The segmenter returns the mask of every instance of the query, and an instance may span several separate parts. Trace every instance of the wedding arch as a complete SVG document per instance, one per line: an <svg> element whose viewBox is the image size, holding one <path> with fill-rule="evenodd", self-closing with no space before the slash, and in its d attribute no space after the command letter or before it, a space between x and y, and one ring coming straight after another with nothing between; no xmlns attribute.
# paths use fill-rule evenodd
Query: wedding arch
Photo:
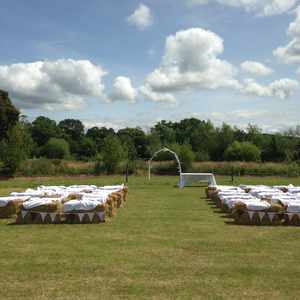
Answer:
<svg viewBox="0 0 300 300"><path fill-rule="evenodd" d="M151 178L151 165L153 160L159 153L164 152L168 152L172 154L177 162L177 163L179 174L181 177L182 170L181 163L178 156L175 152L171 150L166 147L163 148L155 152L148 162L148 177L149 181Z"/></svg>

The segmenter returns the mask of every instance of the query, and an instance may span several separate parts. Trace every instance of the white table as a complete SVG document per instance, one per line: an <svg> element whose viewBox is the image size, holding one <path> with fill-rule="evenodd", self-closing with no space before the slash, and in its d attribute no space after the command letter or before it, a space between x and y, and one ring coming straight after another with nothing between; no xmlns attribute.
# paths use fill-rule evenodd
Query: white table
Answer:
<svg viewBox="0 0 300 300"><path fill-rule="evenodd" d="M196 182L209 182L207 183L211 186L216 186L217 184L215 179L214 174L210 173L182 173L181 172L180 177L179 187L182 188L187 185Z"/></svg>

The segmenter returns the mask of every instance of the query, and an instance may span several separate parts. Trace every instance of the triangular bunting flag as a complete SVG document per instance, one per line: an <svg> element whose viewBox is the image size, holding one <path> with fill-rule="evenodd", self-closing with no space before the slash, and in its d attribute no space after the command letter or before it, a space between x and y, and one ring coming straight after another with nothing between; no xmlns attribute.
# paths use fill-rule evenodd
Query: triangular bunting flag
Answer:
<svg viewBox="0 0 300 300"><path fill-rule="evenodd" d="M89 213L87 214L88 216L91 223L93 221L94 213Z"/></svg>
<svg viewBox="0 0 300 300"><path fill-rule="evenodd" d="M41 212L43 213L40 213L41 218L44 223L45 218L47 214L48 213Z"/></svg>
<svg viewBox="0 0 300 300"><path fill-rule="evenodd" d="M21 211L22 218L24 218L27 214L29 212L22 210Z"/></svg>
<svg viewBox="0 0 300 300"><path fill-rule="evenodd" d="M79 221L82 222L82 220L85 214L83 213L78 213Z"/></svg>
<svg viewBox="0 0 300 300"><path fill-rule="evenodd" d="M263 218L265 214L265 212L258 212L260 220L262 221Z"/></svg>
<svg viewBox="0 0 300 300"><path fill-rule="evenodd" d="M51 213L49 214L52 222L54 222L54 221L56 217L56 213Z"/></svg>
<svg viewBox="0 0 300 300"><path fill-rule="evenodd" d="M268 215L270 219L271 223L273 221L275 214L276 213L268 213Z"/></svg>
<svg viewBox="0 0 300 300"><path fill-rule="evenodd" d="M250 220L252 220L254 213L253 211L250 211L248 212Z"/></svg>
<svg viewBox="0 0 300 300"><path fill-rule="evenodd" d="M297 213L299 220L300 218L300 213Z"/></svg>
<svg viewBox="0 0 300 300"><path fill-rule="evenodd" d="M292 219L294 214L292 213L288 213L288 217L291 222Z"/></svg>
<svg viewBox="0 0 300 300"><path fill-rule="evenodd" d="M104 221L104 212L98 212L98 216L100 220L100 221Z"/></svg>

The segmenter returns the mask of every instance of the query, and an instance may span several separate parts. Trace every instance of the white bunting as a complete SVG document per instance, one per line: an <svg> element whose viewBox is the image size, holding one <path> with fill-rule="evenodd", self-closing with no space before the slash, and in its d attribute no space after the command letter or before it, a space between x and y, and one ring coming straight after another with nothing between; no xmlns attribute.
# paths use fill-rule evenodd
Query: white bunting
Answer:
<svg viewBox="0 0 300 300"><path fill-rule="evenodd" d="M104 212L98 212L98 216L100 220L100 221L104 221Z"/></svg>
<svg viewBox="0 0 300 300"><path fill-rule="evenodd" d="M88 213L88 216L91 223L93 221L94 213Z"/></svg>
<svg viewBox="0 0 300 300"><path fill-rule="evenodd" d="M47 213L41 212L43 213L40 213L41 218L43 222L44 222L44 221L46 217Z"/></svg>
<svg viewBox="0 0 300 300"><path fill-rule="evenodd" d="M49 214L52 222L54 222L54 221L56 217L56 213L51 213Z"/></svg>
<svg viewBox="0 0 300 300"><path fill-rule="evenodd" d="M249 216L250 220L251 221L255 212L253 211L248 211Z"/></svg>
<svg viewBox="0 0 300 300"><path fill-rule="evenodd" d="M261 222L265 214L265 212L258 212L258 213L260 220Z"/></svg>
<svg viewBox="0 0 300 300"><path fill-rule="evenodd" d="M82 220L85 214L83 213L78 213L79 221L82 222Z"/></svg>
<svg viewBox="0 0 300 300"><path fill-rule="evenodd" d="M25 218L28 212L23 210L21 210L22 219L23 218Z"/></svg>
<svg viewBox="0 0 300 300"><path fill-rule="evenodd" d="M289 222L290 221L291 221L293 217L294 214L292 213L288 213Z"/></svg>
<svg viewBox="0 0 300 300"><path fill-rule="evenodd" d="M273 221L275 214L276 213L268 213L268 215L270 219L271 223Z"/></svg>

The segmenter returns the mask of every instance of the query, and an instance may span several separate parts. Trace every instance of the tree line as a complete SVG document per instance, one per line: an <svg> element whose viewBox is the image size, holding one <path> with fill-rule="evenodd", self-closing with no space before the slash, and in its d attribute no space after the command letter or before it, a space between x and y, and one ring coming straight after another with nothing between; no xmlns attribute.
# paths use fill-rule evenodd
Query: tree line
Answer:
<svg viewBox="0 0 300 300"><path fill-rule="evenodd" d="M299 136L300 128L291 129L284 133L272 134L265 134L259 127L249 124L246 130L224 123L220 126L215 126L211 121L201 120L194 118L185 119L178 122L173 122L164 120L157 123L147 132L140 128L124 128L117 131L111 128L101 127L94 127L86 129L80 120L72 119L66 119L59 122L43 116L37 117L34 121L30 122L20 113L10 100L7 92L0 91L0 169L2 174L14 174L23 160L30 158L69 159L91 161L97 161L96 167L113 173L121 161L127 161L129 165L138 160L148 160L154 152L164 146L168 147L178 153L187 170L193 161L271 161L276 162L300 160L300 141ZM166 153L161 153L158 159L169 160L170 156Z"/></svg>

